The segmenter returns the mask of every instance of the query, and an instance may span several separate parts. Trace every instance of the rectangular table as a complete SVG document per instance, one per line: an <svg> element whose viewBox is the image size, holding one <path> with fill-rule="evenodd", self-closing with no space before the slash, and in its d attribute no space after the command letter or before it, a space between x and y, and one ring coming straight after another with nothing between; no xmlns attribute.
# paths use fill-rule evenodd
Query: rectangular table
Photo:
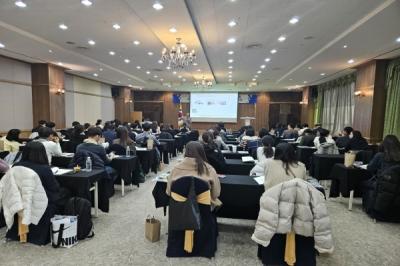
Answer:
<svg viewBox="0 0 400 266"><path fill-rule="evenodd" d="M307 170L309 170L311 165L311 159L313 155L317 150L318 149L314 147L304 146L297 146L296 149L297 160L305 164Z"/></svg>
<svg viewBox="0 0 400 266"><path fill-rule="evenodd" d="M253 162L242 162L242 160L240 159L225 159L226 165L226 170L227 174L234 175L249 175L249 174L251 170L255 165L255 163Z"/></svg>
<svg viewBox="0 0 400 266"><path fill-rule="evenodd" d="M342 154L313 154L311 166L310 171L311 169L311 176L319 180L329 180L330 174L332 169L335 164L344 162L344 155Z"/></svg>
<svg viewBox="0 0 400 266"><path fill-rule="evenodd" d="M144 148L146 149L137 149L136 152L137 155L141 164L144 174L148 174L151 170L156 173L157 173L158 162L157 157L157 151L155 148L151 149Z"/></svg>
<svg viewBox="0 0 400 266"><path fill-rule="evenodd" d="M221 152L226 159L240 159L244 156L249 156L249 153L247 151L243 151L235 152L228 150L221 150Z"/></svg>

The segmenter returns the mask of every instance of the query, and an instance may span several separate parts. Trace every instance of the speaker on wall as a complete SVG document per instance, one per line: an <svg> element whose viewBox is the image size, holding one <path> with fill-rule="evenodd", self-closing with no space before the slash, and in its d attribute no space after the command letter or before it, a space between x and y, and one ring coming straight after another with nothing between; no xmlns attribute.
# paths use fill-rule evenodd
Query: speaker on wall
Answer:
<svg viewBox="0 0 400 266"><path fill-rule="evenodd" d="M112 97L114 97L114 98L119 96L120 92L120 87L118 86L113 86L111 87Z"/></svg>

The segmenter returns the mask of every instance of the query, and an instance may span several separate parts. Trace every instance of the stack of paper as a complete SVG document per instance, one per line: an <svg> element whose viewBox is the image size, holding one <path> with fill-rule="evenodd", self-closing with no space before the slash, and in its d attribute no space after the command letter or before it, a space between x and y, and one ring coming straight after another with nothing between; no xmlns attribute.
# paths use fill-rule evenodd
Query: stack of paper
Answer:
<svg viewBox="0 0 400 266"><path fill-rule="evenodd" d="M254 162L254 158L251 156L243 156L242 158L242 162Z"/></svg>
<svg viewBox="0 0 400 266"><path fill-rule="evenodd" d="M257 176L259 177L254 177L254 180L260 185L264 184L265 180L265 176Z"/></svg>

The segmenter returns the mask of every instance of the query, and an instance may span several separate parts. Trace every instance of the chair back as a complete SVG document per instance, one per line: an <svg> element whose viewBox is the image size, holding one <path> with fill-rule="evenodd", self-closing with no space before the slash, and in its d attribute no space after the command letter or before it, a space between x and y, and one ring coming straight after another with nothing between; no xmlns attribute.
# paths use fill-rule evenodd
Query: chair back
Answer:
<svg viewBox="0 0 400 266"><path fill-rule="evenodd" d="M368 164L372 158L373 154L373 151L371 150L361 150L356 153L356 157L355 160L358 161L362 161L363 163L364 164Z"/></svg>
<svg viewBox="0 0 400 266"><path fill-rule="evenodd" d="M248 149L249 154L253 156L254 157L253 155L257 153L256 152L257 148L262 146L262 144L261 140L249 140L248 142L247 140L246 147L247 151Z"/></svg>
<svg viewBox="0 0 400 266"><path fill-rule="evenodd" d="M159 135L159 139L173 139L173 137L171 133L164 131L162 131Z"/></svg>
<svg viewBox="0 0 400 266"><path fill-rule="evenodd" d="M126 148L119 144L112 144L108 149L109 152L113 152L117 155L122 155L120 156L126 155Z"/></svg>

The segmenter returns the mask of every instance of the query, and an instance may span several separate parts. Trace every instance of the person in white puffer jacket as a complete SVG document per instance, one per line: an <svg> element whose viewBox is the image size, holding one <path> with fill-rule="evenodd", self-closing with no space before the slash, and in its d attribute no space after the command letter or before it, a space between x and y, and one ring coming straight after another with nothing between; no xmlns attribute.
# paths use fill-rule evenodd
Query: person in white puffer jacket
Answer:
<svg viewBox="0 0 400 266"><path fill-rule="evenodd" d="M257 243L265 247L269 245L274 234L285 234L293 231L295 234L307 237L314 237L315 247L320 253L332 253L334 249L330 222L323 194L316 189L309 183L299 178L298 178L278 184L265 191L260 200L260 212L255 226L255 230L251 238Z"/></svg>

